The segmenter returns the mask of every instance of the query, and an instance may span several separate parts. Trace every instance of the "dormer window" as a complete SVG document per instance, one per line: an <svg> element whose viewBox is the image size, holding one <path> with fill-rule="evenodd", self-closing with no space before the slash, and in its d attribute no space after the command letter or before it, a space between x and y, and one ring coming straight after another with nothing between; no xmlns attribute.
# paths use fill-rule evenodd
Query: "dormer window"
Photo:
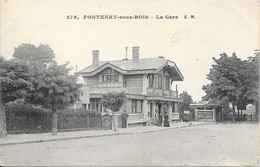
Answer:
<svg viewBox="0 0 260 167"><path fill-rule="evenodd" d="M111 69L107 69L102 76L102 82L118 82L119 80L119 75L117 71L116 73L116 71Z"/></svg>

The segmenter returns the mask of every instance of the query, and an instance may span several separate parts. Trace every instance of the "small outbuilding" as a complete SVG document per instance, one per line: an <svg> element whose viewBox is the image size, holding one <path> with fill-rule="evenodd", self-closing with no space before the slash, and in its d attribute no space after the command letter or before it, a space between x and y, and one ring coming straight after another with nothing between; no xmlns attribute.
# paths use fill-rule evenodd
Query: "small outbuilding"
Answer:
<svg viewBox="0 0 260 167"><path fill-rule="evenodd" d="M195 113L195 119L198 121L208 121L212 122L216 121L216 112L214 107L204 102L205 103L191 104L190 103L190 107L194 109Z"/></svg>

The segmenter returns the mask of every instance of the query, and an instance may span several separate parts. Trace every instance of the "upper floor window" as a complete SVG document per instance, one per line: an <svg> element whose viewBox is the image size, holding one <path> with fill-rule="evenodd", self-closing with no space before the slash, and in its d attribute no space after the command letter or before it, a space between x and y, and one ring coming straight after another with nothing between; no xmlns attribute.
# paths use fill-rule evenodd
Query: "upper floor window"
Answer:
<svg viewBox="0 0 260 167"><path fill-rule="evenodd" d="M149 87L153 87L154 83L154 75L150 75L148 76L149 78Z"/></svg>
<svg viewBox="0 0 260 167"><path fill-rule="evenodd" d="M160 74L158 77L158 88L161 89L162 89L162 76Z"/></svg>
<svg viewBox="0 0 260 167"><path fill-rule="evenodd" d="M168 90L170 89L170 81L168 77L166 78L165 79L165 89Z"/></svg>

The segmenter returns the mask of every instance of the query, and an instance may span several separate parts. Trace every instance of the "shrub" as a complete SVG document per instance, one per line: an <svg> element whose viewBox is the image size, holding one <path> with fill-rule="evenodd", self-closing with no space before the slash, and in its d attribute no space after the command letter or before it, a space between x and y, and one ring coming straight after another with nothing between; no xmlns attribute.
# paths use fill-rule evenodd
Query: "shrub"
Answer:
<svg viewBox="0 0 260 167"><path fill-rule="evenodd" d="M63 110L59 110L58 113L58 117L63 118L85 118L89 116L89 118L101 118L102 116L100 112L98 112L95 110L78 109L67 109Z"/></svg>
<svg viewBox="0 0 260 167"><path fill-rule="evenodd" d="M44 117L49 116L51 115L51 111L47 109L45 109L40 106L36 106L32 104L26 103L22 100L21 99L13 102L10 102L6 104L6 116L9 117Z"/></svg>

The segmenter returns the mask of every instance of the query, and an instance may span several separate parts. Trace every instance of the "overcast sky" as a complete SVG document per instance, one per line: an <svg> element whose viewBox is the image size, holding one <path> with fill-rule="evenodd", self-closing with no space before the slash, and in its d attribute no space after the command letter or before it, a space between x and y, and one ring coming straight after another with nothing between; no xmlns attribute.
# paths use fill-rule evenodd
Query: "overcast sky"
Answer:
<svg viewBox="0 0 260 167"><path fill-rule="evenodd" d="M72 67L78 66L79 71L92 63L92 50L100 50L100 61L113 60L119 60L125 58L125 47L128 46L128 58L131 58L131 47L136 46L140 46L140 58L149 58L162 56L176 63L184 77L184 81L172 83L174 91L177 83L179 92L186 90L192 97L194 101L200 101L205 92L201 89L203 85L208 83L206 77L213 62L212 57L219 57L220 53L225 52L230 55L235 51L238 57L245 59L249 56L253 55L255 49L259 49L259 1L205 1L207 0L188 1L170 0L172 1L146 0L140 1L134 0L128 1L102 0L104 1L78 0L5 0L1 2L1 19L0 54L10 59L16 47L23 43L29 43L37 45L41 44L48 44L54 51L56 56L56 60L61 64L69 61ZM118 15L123 16L144 15L148 16L148 19L130 19L126 20L120 19L83 19L83 15ZM184 19L184 15L194 15L196 19ZM67 15L77 15L78 19L67 19ZM165 19L166 15L174 16L178 16L178 19ZM164 19L156 19L156 15L164 17Z"/></svg>

